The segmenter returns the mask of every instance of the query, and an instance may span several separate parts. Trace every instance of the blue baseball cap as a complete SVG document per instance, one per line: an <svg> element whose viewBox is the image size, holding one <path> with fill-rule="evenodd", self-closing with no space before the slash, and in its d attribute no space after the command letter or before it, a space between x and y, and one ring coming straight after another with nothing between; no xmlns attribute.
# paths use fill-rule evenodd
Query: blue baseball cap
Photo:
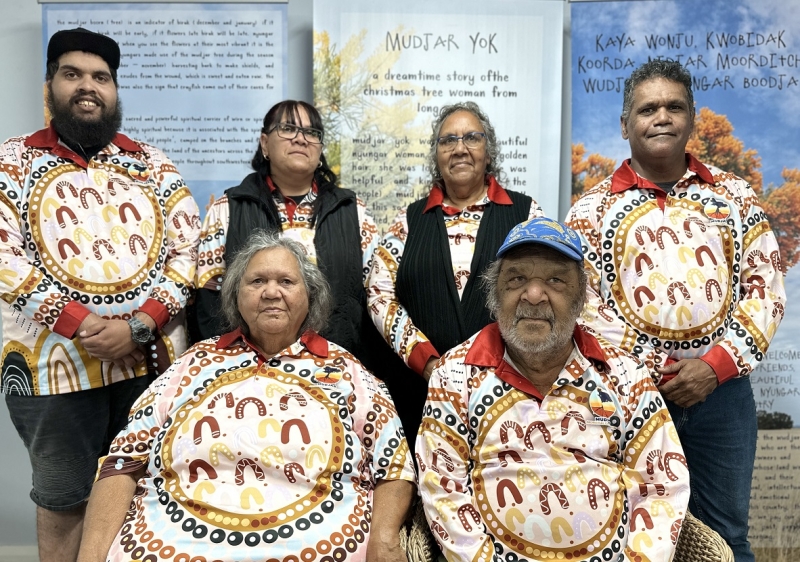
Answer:
<svg viewBox="0 0 800 562"><path fill-rule="evenodd" d="M525 244L539 244L547 246L563 254L573 261L583 261L583 254L579 237L576 232L562 223L545 217L537 217L516 225L510 232L497 252L496 257L500 258L512 248Z"/></svg>

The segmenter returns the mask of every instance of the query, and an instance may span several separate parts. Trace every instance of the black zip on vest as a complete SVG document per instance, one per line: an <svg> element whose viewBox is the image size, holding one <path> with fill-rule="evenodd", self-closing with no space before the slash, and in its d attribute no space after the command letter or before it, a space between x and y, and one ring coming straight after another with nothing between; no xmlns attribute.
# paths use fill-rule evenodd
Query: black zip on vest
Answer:
<svg viewBox="0 0 800 562"><path fill-rule="evenodd" d="M442 208L438 206L424 214L427 198L419 200L409 206L407 211L408 235L396 278L396 293L398 300L407 310L413 323L429 340L440 355L464 341L491 322L490 314L485 305L485 297L480 286L480 275L495 258L496 253L510 230L528 217L532 200L529 196L506 189L513 205L500 205L490 202L486 207L479 227L468 281L460 300L455 283L449 243Z"/></svg>
<svg viewBox="0 0 800 562"><path fill-rule="evenodd" d="M317 264L330 284L335 305L326 328L320 335L345 348L361 359L361 355L370 355L363 347L361 331L366 317L366 295L363 285L363 267L360 230L358 219L356 195L352 191L327 185L319 188L313 219L315 226L314 241L317 257ZM245 178L241 185L226 191L229 208L229 223L226 235L224 260L229 263L246 242L251 233L258 229L274 232L281 232L279 214L271 193L264 180L253 172Z"/></svg>

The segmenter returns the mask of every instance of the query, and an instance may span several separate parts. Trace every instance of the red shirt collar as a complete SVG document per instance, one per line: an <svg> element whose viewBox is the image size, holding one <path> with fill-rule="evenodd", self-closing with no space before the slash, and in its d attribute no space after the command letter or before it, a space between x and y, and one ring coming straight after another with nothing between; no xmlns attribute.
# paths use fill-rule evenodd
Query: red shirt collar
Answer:
<svg viewBox="0 0 800 562"><path fill-rule="evenodd" d="M71 160L85 168L88 166L83 157L77 154L64 144L59 143L59 136L51 124L48 128L35 132L26 139L25 146L48 149L57 156ZM143 152L142 148L135 142L125 135L121 133L117 133L111 143L119 148L128 152Z"/></svg>
<svg viewBox="0 0 800 562"><path fill-rule="evenodd" d="M523 376L513 367L504 360L505 346L497 322L488 325L479 332L465 358L465 365L494 368L498 378L518 389L541 400L544 398L530 381ZM601 363L608 368L602 348L594 336L583 330L580 325L576 325L573 334L573 339L578 349L583 356L592 361Z"/></svg>
<svg viewBox="0 0 800 562"><path fill-rule="evenodd" d="M451 215L461 212L459 209L443 205L444 195L444 189L439 183L435 183L432 188L428 197L426 206L423 212L427 212L437 206L442 207L443 211ZM513 203L506 191L496 180L493 175L487 175L488 183L487 195L490 201L496 204L505 205L512 205Z"/></svg>
<svg viewBox="0 0 800 562"><path fill-rule="evenodd" d="M306 348L311 353L319 357L328 357L328 341L314 331L308 330L300 337L300 341ZM243 333L239 327L237 329L222 335L218 340L216 345L216 349L226 349L232 346L239 339L259 355L259 363L263 362L265 359L258 350L258 348L251 343Z"/></svg>
<svg viewBox="0 0 800 562"><path fill-rule="evenodd" d="M640 176L634 171L630 165L630 159L626 159L623 163L614 173L612 177L611 188L611 193L619 193L633 188L646 189L660 189L656 184ZM687 166L688 170L696 174L705 182L714 185L715 181L710 171L698 160L691 153L686 153Z"/></svg>
<svg viewBox="0 0 800 562"><path fill-rule="evenodd" d="M266 182L269 189L272 194L278 191L278 186L275 185L270 175L266 176ZM314 179L312 182L312 189L311 187L312 192L316 194L318 191L317 184Z"/></svg>

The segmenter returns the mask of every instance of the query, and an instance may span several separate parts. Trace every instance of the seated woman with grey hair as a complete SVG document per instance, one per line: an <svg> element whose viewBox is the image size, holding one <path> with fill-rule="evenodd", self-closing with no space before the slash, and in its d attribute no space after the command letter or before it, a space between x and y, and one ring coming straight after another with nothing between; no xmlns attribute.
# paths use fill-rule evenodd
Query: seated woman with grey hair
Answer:
<svg viewBox="0 0 800 562"><path fill-rule="evenodd" d="M88 506L79 561L190 560L405 561L398 534L414 494L414 469L393 403L385 387L346 351L317 334L324 326L331 307L331 295L325 278L296 241L257 231L229 266L222 288L222 306L231 332L196 344L157 379L134 406L128 426L114 440L108 456L101 458L98 476Z"/></svg>

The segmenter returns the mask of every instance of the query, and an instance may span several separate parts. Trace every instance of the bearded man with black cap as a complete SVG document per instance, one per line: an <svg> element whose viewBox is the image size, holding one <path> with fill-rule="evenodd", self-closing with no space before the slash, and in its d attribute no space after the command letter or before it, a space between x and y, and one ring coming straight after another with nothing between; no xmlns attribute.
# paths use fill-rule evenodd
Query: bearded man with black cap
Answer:
<svg viewBox="0 0 800 562"><path fill-rule="evenodd" d="M86 501L91 490L98 457L107 451L112 438L126 425L130 407L156 374L165 370L186 347L183 313L194 271L200 224L198 208L180 174L160 150L119 133L122 117L115 75L120 63L120 50L114 39L80 28L56 32L48 43L46 80L50 127L30 135L11 138L0 146L0 307L3 329L3 350L0 359L0 384L13 422L28 450L33 471L31 498L37 505L37 524L40 561L77 559Z"/></svg>

